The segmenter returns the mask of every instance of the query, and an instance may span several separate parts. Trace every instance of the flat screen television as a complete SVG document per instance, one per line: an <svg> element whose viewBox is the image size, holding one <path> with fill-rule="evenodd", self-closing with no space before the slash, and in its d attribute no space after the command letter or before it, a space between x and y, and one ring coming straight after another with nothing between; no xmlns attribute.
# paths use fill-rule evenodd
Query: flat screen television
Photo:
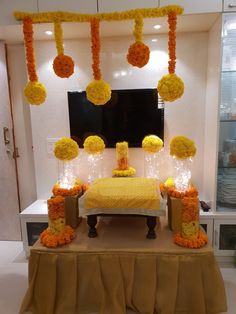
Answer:
<svg viewBox="0 0 236 314"><path fill-rule="evenodd" d="M90 135L98 135L103 138L107 147L115 147L117 142L126 141L129 143L129 147L141 147L144 136L154 134L163 139L164 133L164 108L158 109L158 95L156 89L127 89L123 90L112 90L112 95L110 101L104 105L100 106L96 106L87 100L85 91L81 92L68 92L69 116L71 137L75 139L81 147L86 137Z"/></svg>

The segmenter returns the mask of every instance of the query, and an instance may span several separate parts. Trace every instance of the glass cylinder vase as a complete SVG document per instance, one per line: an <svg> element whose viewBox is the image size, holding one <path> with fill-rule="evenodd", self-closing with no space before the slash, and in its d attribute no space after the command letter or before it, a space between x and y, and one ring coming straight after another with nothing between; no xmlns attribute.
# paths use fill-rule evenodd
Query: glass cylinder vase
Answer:
<svg viewBox="0 0 236 314"><path fill-rule="evenodd" d="M74 160L70 161L65 161L59 160L58 163L58 171L59 175L58 182L61 188L69 189L73 187L75 183L76 178L74 170Z"/></svg>
<svg viewBox="0 0 236 314"><path fill-rule="evenodd" d="M173 158L174 162L174 181L176 190L181 191L187 191L189 187L191 178L191 174L192 160L191 158L181 159Z"/></svg>
<svg viewBox="0 0 236 314"><path fill-rule="evenodd" d="M88 183L90 184L94 182L97 179L102 177L102 173L103 165L102 166L103 160L103 154L101 153L99 154L89 154L88 157Z"/></svg>
<svg viewBox="0 0 236 314"><path fill-rule="evenodd" d="M155 178L159 180L160 178L160 156L159 152L155 153L151 153L145 152L144 161L144 171L145 177L150 178Z"/></svg>

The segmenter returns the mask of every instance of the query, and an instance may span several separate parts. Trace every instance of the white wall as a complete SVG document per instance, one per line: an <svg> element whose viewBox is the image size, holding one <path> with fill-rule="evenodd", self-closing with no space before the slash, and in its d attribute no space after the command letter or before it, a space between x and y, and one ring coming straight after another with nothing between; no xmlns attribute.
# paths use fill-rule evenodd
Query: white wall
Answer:
<svg viewBox="0 0 236 314"><path fill-rule="evenodd" d="M39 107L31 106L31 118L33 135L34 153L36 171L37 197L45 199L49 197L52 186L57 179L57 161L47 155L46 146L46 138L57 138L63 136L69 136L69 125L67 95L67 91L84 90L92 78L90 44L89 39L65 41L65 53L69 55L74 59L76 66L74 75L68 79L59 79L53 72L51 65L56 53L54 42L36 42L36 56L39 79L45 86L48 94L46 103ZM193 168L193 181L198 186L201 195L203 184L203 170L204 162L203 158L204 144L205 100L208 33L196 32L194 33L178 33L177 38L177 66L176 73L185 81L185 93L181 99L173 103L167 103L165 107L165 145L167 154L170 140L173 136L184 135L194 140L198 148L198 152L195 158ZM156 87L158 81L167 71L168 60L167 51L167 35L158 35L158 42L151 42L152 36L145 36L145 40L151 50L151 57L148 65L142 69L136 69L129 65L126 60L127 49L134 39L130 37L102 38L101 66L104 79L109 82L112 88L151 88ZM130 149L130 164L137 168L137 175L143 175L143 153L141 149ZM112 168L116 165L115 153L113 149L107 149L104 157L105 175L110 176ZM80 151L79 175L82 179L87 180L87 173L86 156ZM162 177L164 179L170 175L171 168L167 157L164 162ZM20 81L21 75L16 69L15 74Z"/></svg>

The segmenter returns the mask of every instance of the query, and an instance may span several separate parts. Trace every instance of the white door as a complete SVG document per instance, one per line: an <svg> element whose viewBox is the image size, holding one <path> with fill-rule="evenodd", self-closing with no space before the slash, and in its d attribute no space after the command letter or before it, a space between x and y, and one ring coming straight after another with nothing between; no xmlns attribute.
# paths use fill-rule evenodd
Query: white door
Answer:
<svg viewBox="0 0 236 314"><path fill-rule="evenodd" d="M0 114L0 240L21 240L19 213L19 207L17 190L15 161L13 157L13 153L14 149L12 131L12 124L10 106L8 84L5 54L5 48L3 43L0 43Z"/></svg>

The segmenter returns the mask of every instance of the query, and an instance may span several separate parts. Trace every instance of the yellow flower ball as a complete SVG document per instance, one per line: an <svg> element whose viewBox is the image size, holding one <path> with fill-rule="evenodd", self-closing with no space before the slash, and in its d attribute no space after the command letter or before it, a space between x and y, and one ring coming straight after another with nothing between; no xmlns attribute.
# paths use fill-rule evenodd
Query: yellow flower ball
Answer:
<svg viewBox="0 0 236 314"><path fill-rule="evenodd" d="M164 185L166 188L170 188L175 187L174 179L171 177L167 178L167 179L164 184Z"/></svg>
<svg viewBox="0 0 236 314"><path fill-rule="evenodd" d="M24 90L24 94L27 99L28 102L32 105L39 105L45 102L47 94L46 91L45 87L41 83L37 82L33 82L29 81L25 87Z"/></svg>
<svg viewBox="0 0 236 314"><path fill-rule="evenodd" d="M84 146L84 150L89 154L99 154L103 152L105 148L105 144L103 140L103 139L98 136L94 135L96 136L90 136L85 139L83 146Z"/></svg>
<svg viewBox="0 0 236 314"><path fill-rule="evenodd" d="M77 143L73 140L70 138L63 137L55 143L54 150L54 154L57 159L61 160L68 161L72 160L78 156L79 151L79 147Z"/></svg>
<svg viewBox="0 0 236 314"><path fill-rule="evenodd" d="M142 147L146 152L151 153L156 153L161 150L161 149L163 146L163 142L158 136L154 135L147 135L149 136L145 136L142 142Z"/></svg>
<svg viewBox="0 0 236 314"><path fill-rule="evenodd" d="M111 89L110 85L106 82L104 80L100 79L101 80L94 80L91 82L89 84L86 88L86 93L87 99L91 102L96 105L103 105L107 103L110 100L111 96Z"/></svg>
<svg viewBox="0 0 236 314"><path fill-rule="evenodd" d="M182 96L184 92L184 84L182 80L177 75L173 73L174 74L170 74L164 75L158 83L157 89L160 96L163 100L163 101L167 101L171 102L174 101Z"/></svg>
<svg viewBox="0 0 236 314"><path fill-rule="evenodd" d="M174 156L179 159L185 159L187 158L194 157L196 153L196 150L195 143L191 140L186 137L182 136L177 136L173 138L170 143L170 155Z"/></svg>

